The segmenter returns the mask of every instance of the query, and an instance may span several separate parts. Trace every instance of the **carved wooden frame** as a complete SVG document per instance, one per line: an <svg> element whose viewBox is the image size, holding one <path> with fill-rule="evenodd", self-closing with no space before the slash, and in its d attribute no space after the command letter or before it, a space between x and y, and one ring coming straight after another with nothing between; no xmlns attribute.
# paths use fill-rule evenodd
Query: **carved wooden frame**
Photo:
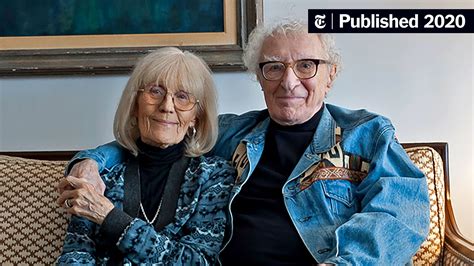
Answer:
<svg viewBox="0 0 474 266"><path fill-rule="evenodd" d="M83 74L119 74L128 73L132 68L138 58L152 50L156 49L156 47L120 47L116 48L52 49L6 50L0 49L0 76L39 75L60 75ZM181 48L195 52L203 57L213 71L232 71L245 70L241 57L244 43L246 42L249 34L254 27L263 21L263 0L236 0L237 24L237 40L235 44L223 45L180 46Z"/></svg>

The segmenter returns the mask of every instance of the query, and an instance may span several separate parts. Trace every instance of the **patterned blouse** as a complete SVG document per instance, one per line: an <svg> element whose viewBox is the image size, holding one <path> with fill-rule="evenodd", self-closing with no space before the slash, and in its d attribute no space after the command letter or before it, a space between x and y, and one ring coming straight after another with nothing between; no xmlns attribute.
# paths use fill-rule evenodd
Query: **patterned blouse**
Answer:
<svg viewBox="0 0 474 266"><path fill-rule="evenodd" d="M65 239L62 253L56 263L60 265L104 265L116 259L118 253L121 257L120 260L123 265L139 264L190 265L211 265L216 264L224 235L228 202L235 175L235 171L228 162L218 157L201 157L191 158L179 191L176 210L173 221L160 230L156 230L154 226L139 218L131 217L125 228L120 234L117 243L103 246L104 230L98 225L82 217L72 216ZM124 205L125 186L124 177L128 163L123 163L115 166L107 173L102 176L106 186L105 196L114 204L116 210L122 210Z"/></svg>

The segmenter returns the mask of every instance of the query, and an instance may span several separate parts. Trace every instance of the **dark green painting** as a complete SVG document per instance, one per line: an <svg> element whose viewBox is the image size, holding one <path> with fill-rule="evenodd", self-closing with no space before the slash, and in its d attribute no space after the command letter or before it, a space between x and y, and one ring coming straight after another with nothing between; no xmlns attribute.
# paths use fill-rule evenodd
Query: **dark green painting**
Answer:
<svg viewBox="0 0 474 266"><path fill-rule="evenodd" d="M72 35L121 34L171 33L208 32L224 32L223 0L80 0L0 0L0 36L39 36Z"/></svg>

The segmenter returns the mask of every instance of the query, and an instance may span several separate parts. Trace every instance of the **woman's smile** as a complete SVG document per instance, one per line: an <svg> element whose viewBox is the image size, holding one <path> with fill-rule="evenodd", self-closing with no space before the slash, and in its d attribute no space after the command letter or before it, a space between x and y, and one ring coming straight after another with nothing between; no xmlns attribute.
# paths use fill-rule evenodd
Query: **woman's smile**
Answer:
<svg viewBox="0 0 474 266"><path fill-rule="evenodd" d="M161 125L168 126L174 126L180 124L176 121L175 121L164 119L155 118L151 118L151 120Z"/></svg>

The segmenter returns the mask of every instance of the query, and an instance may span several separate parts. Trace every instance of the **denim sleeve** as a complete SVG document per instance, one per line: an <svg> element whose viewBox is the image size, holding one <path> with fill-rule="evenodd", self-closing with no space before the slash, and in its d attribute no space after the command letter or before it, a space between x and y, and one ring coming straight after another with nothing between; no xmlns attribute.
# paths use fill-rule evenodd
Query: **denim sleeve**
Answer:
<svg viewBox="0 0 474 266"><path fill-rule="evenodd" d="M126 150L115 141L99 146L94 149L84 150L79 152L73 157L69 163L66 168L66 174L68 174L74 164L82 160L87 159L91 159L97 162L99 170L99 173L103 174L104 173L109 172L112 167L125 161L127 153Z"/></svg>
<svg viewBox="0 0 474 266"><path fill-rule="evenodd" d="M67 230L61 255L57 258L56 265L96 265L95 252L95 243L93 240L93 236L95 228L95 224L87 219L73 215L69 224Z"/></svg>
<svg viewBox="0 0 474 266"><path fill-rule="evenodd" d="M336 246L337 250L335 256L325 261L327 263L363 265L403 265L411 262L411 258L415 254L429 232L429 195L425 176L411 161L401 146L395 138L393 126L389 126L384 128L376 139L371 158L371 163L367 177L363 180L357 189L356 195L361 201L361 212L355 214L345 223L336 230Z"/></svg>
<svg viewBox="0 0 474 266"><path fill-rule="evenodd" d="M171 232L168 225L164 230L157 232L153 226L140 219L134 219L126 229L116 245L132 263L154 262L166 265L216 265L218 254L223 240L226 222L226 208L232 186L232 181L235 175L235 171L228 163L219 166L210 173L206 173L208 169L200 169L196 171L210 175L208 179L202 186L197 205L194 210L190 210L187 206L176 210L178 217L187 212L193 211L179 232Z"/></svg>

